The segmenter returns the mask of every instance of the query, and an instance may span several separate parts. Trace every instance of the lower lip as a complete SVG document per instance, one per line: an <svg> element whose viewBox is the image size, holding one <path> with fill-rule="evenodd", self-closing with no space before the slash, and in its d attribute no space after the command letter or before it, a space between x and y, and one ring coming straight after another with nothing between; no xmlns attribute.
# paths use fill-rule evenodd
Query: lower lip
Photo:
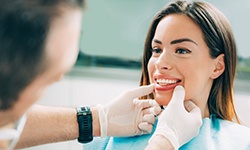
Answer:
<svg viewBox="0 0 250 150"><path fill-rule="evenodd" d="M178 84L177 82L176 84L166 85L162 85L156 84L155 86L155 90L160 91L166 91L173 90Z"/></svg>

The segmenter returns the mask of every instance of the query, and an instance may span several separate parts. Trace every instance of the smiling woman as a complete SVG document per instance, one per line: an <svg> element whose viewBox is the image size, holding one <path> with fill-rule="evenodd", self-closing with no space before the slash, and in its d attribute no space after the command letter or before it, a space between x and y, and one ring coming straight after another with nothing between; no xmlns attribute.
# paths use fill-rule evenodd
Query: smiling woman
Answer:
<svg viewBox="0 0 250 150"><path fill-rule="evenodd" d="M224 64L223 60L224 54L221 54L217 59L213 59L209 54L209 49L203 38L202 32L198 25L188 17L184 15L178 14L171 14L163 18L159 23L156 29L153 39L151 43L152 48L151 49L152 55L148 61L148 66L147 66L150 79L150 83L156 83L154 97L160 105L167 105L171 99L174 88L178 85L181 85L185 87L187 93L185 99L191 99L201 108L203 117L209 117L208 107L206 106L209 94L214 78L218 77L224 70ZM173 83L165 85L158 84L157 80L163 80L174 81ZM219 69L218 66L222 66Z"/></svg>
<svg viewBox="0 0 250 150"><path fill-rule="evenodd" d="M218 9L208 3L202 2L175 1L165 6L154 18L149 28L145 43L143 56L141 85L147 85L155 83L155 89L153 93L145 97L155 99L158 103L166 108L171 100L174 88L178 85L182 85L186 90L185 100L191 100L200 108L203 119L203 123L199 135L181 147L180 149L250 149L250 129L237 123L233 122L233 120L239 121L235 110L234 101L233 84L235 76L237 58L236 49L236 45L229 21ZM115 138L108 140L107 148L115 149L122 148L127 149L131 147L134 149L144 149L151 135L146 136L129 138Z"/></svg>
<svg viewBox="0 0 250 150"><path fill-rule="evenodd" d="M218 117L232 121L233 117L238 117L235 113L233 102L233 95L232 90L235 73L236 63L236 48L233 35L228 21L224 15L218 10L211 6L200 3L194 3L193 5L184 3L182 7L178 3L178 10L172 11L171 6L167 6L155 19L151 25L147 38L144 51L143 72L141 85L149 84L159 78L181 80L177 83L184 86L187 93L185 99L191 99L200 107L203 117L208 117L212 114L216 114ZM173 88L177 85L165 86L157 85L154 95L155 99L162 105L167 105L172 96ZM156 55L154 49L158 49ZM209 19L204 19L203 17L211 18Z"/></svg>

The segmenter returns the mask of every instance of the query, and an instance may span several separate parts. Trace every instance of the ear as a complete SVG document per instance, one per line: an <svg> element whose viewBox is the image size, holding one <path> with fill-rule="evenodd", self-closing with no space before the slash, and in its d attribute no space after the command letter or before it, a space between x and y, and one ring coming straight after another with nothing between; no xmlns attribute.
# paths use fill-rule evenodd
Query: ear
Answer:
<svg viewBox="0 0 250 150"><path fill-rule="evenodd" d="M215 57L214 63L215 61L214 65L214 69L210 77L213 79L215 79L219 77L224 71L225 69L224 54L220 54L216 59Z"/></svg>

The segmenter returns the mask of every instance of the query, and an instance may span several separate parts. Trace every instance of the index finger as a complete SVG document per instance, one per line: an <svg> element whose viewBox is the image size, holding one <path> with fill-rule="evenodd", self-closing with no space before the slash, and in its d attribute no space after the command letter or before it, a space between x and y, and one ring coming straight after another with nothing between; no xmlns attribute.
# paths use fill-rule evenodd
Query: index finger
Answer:
<svg viewBox="0 0 250 150"><path fill-rule="evenodd" d="M126 93L131 97L129 98L133 99L143 96L147 95L153 92L154 88L155 85L153 84L149 84L151 85L141 86L140 87L127 91Z"/></svg>

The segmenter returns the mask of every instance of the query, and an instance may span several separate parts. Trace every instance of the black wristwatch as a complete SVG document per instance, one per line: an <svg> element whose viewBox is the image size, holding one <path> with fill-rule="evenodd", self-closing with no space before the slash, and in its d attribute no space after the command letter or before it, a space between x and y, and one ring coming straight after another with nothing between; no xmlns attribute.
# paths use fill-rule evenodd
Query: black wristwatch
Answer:
<svg viewBox="0 0 250 150"><path fill-rule="evenodd" d="M83 143L87 143L92 141L93 139L92 122L92 115L91 111L89 107L78 107L76 108L77 114L77 118L79 129L79 133L78 142Z"/></svg>

